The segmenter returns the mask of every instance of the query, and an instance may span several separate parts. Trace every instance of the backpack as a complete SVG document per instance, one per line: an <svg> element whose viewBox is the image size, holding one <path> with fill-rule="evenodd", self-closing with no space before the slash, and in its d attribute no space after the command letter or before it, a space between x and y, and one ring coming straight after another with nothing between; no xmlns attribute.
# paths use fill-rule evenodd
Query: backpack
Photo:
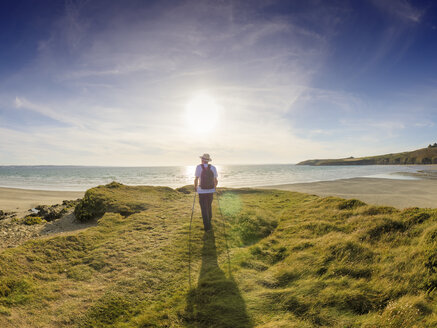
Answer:
<svg viewBox="0 0 437 328"><path fill-rule="evenodd" d="M200 177L200 185L201 189L213 189L215 186L214 177L214 173L211 169L211 165L209 164L208 163L208 167L205 168L203 164L200 166L202 167L202 171Z"/></svg>

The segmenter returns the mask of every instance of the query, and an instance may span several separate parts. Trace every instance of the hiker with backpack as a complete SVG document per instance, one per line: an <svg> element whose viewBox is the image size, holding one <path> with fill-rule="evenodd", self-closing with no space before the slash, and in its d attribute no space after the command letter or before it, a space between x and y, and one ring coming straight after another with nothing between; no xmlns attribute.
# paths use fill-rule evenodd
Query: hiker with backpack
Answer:
<svg viewBox="0 0 437 328"><path fill-rule="evenodd" d="M199 196L199 202L201 209L204 226L204 230L208 231L212 229L211 221L212 217L212 204L214 192L216 191L215 189L218 183L217 177L218 177L217 171L215 167L208 163L212 160L209 154L204 154L200 156L201 162L196 168L195 175L194 186Z"/></svg>

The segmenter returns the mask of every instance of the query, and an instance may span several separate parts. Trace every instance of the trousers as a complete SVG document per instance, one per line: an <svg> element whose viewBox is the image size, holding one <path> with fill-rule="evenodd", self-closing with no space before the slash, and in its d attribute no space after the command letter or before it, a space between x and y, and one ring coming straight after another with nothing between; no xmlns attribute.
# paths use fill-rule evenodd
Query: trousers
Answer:
<svg viewBox="0 0 437 328"><path fill-rule="evenodd" d="M199 194L199 204L200 204L203 221L205 231L211 230L212 226L211 223L212 215L212 211L213 193L206 193L202 194Z"/></svg>

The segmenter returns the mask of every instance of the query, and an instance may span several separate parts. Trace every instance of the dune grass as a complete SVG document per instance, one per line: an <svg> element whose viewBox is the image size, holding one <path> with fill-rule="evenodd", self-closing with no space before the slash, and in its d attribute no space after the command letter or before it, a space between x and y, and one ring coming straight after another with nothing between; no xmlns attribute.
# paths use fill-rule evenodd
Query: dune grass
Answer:
<svg viewBox="0 0 437 328"><path fill-rule="evenodd" d="M198 204L195 211L192 233L192 253L188 254L188 231L193 195L187 187L179 190L162 187L129 187L114 183L90 189L76 209L79 220L97 220L96 226L66 235L30 241L21 246L0 251L0 327L324 327L435 327L437 323L435 293L437 282L437 210L413 208L401 211L388 207L369 206L357 200L346 200L330 197L326 198L284 191L243 189L226 189L221 191L220 206L227 223L221 220L216 198L214 202L213 233L203 233ZM188 259L191 254L191 287L189 283Z"/></svg>

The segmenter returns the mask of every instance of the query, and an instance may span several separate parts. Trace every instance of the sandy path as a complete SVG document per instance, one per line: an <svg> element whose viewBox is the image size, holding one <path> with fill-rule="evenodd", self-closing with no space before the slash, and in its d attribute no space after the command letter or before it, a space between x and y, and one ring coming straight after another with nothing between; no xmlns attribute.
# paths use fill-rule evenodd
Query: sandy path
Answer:
<svg viewBox="0 0 437 328"><path fill-rule="evenodd" d="M401 180L373 178L354 178L352 179L343 179L332 181L325 181L309 183L289 184L261 187L265 189L277 189L294 191L324 196L337 196L343 198L356 198L370 204L392 206L397 208L418 207L426 207L437 208L437 179L411 180Z"/></svg>

